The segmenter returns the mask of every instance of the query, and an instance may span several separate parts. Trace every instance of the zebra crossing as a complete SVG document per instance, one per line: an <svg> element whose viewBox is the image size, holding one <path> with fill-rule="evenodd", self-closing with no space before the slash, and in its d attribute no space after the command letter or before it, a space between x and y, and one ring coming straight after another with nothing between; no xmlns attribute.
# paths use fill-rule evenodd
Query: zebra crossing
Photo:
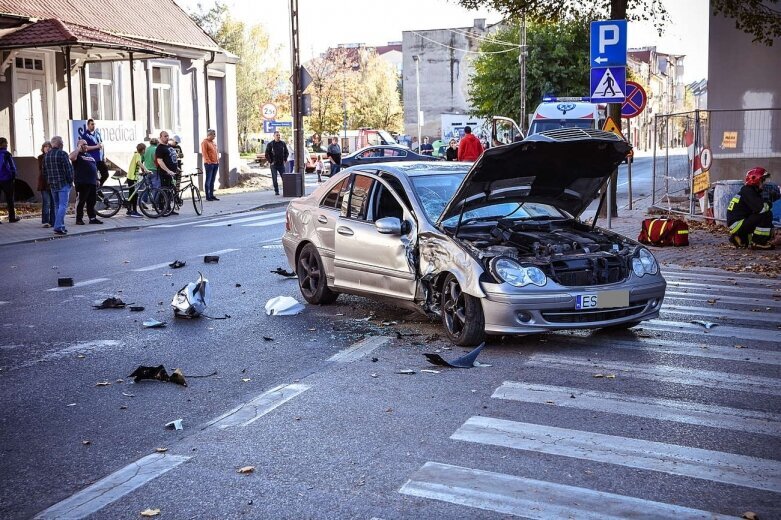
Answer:
<svg viewBox="0 0 781 520"><path fill-rule="evenodd" d="M159 224L150 227L150 229L163 228L177 228L181 227L204 228L216 228L232 226L243 227L265 227L277 225L285 222L285 208L277 210L263 210L256 212L228 215L220 217L211 218L207 220L201 219L182 222Z"/></svg>
<svg viewBox="0 0 781 520"><path fill-rule="evenodd" d="M501 412L468 417L444 442L451 444L446 460L427 460L398 490L408 497L527 518L684 518L689 519L738 518L749 509L728 492L698 501L677 485L683 479L705 488L734 490L735 495L750 498L760 519L781 517L781 323L781 281L715 271L701 273L671 269L664 272L669 284L661 316L638 326L631 341L624 333L605 334L595 341L593 335L561 333L546 336L542 347L529 353L518 376L499 384L491 396L492 404L502 403ZM590 472L608 471L618 493L608 484L590 486L592 480L571 481L583 466ZM530 474L524 460L545 460L551 467ZM460 455L470 446L479 446L480 458ZM644 486L621 486L622 479L640 478ZM677 437L669 433L690 430L708 433ZM709 330L696 321L715 323ZM732 439L749 437L745 445ZM506 459L516 458L517 464L508 466ZM617 429L616 424L638 426ZM470 517L468 510L458 516Z"/></svg>

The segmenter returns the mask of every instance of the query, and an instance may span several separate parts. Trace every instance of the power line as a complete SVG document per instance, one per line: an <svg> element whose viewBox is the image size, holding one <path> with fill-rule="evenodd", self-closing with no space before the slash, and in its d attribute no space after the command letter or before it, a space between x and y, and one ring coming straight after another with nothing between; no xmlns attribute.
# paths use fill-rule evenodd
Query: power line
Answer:
<svg viewBox="0 0 781 520"><path fill-rule="evenodd" d="M519 44L496 39L488 36L484 36L473 34L468 31L461 29L448 29L449 31L454 32L458 34L471 37L482 40L486 42L517 48Z"/></svg>
<svg viewBox="0 0 781 520"><path fill-rule="evenodd" d="M462 49L456 48L441 42L434 40L414 31L409 31L425 40L449 49L466 53L483 55L488 54L499 54L508 52L517 51L518 47L516 44L514 48L509 48L504 50L494 51L474 51L466 49Z"/></svg>

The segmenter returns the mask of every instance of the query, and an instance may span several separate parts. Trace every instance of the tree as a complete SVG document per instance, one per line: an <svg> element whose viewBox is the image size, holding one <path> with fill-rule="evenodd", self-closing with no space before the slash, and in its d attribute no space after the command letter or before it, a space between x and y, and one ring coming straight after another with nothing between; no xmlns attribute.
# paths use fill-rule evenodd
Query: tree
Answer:
<svg viewBox="0 0 781 520"><path fill-rule="evenodd" d="M778 4L779 0L711 0L710 4L714 14L721 14L726 17L734 18L736 28L754 36L753 41L772 46L774 39L781 37L781 11L771 8L769 4Z"/></svg>
<svg viewBox="0 0 781 520"><path fill-rule="evenodd" d="M283 72L276 57L279 49L270 48L269 35L261 25L248 26L243 22L232 18L224 4L218 2L207 12L198 3L198 12L189 14L221 48L239 57L239 61L236 67L237 117L240 140L240 150L247 151L250 134L262 132L262 117L260 113L260 107L264 102L273 101L282 108L289 105L289 95L278 90L278 86L283 78Z"/></svg>
<svg viewBox="0 0 781 520"><path fill-rule="evenodd" d="M535 107L546 93L559 96L588 96L589 51L588 42L588 20L558 22L531 23L527 29L527 78L526 107ZM519 35L519 23L506 26L493 34L479 46L481 54L474 62L475 73L471 76L469 86L470 103L476 116L485 117L500 115L513 118L517 117L521 93L519 87L518 66L519 50L501 53L508 47L500 42L517 42Z"/></svg>
<svg viewBox="0 0 781 520"><path fill-rule="evenodd" d="M356 93L360 94L354 99L353 122L354 128L364 127L384 129L390 131L401 131L403 127L403 112L399 92L397 87L398 81L395 68L372 51L360 71L360 87Z"/></svg>

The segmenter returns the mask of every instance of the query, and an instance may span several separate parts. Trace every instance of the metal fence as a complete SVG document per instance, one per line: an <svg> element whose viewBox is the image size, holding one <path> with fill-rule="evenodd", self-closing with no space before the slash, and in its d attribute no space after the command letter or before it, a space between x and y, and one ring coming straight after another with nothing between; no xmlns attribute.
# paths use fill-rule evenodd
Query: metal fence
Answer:
<svg viewBox="0 0 781 520"><path fill-rule="evenodd" d="M701 160L703 150L708 149L714 166L710 166L710 188L714 180L741 179L747 164L766 166L771 161L778 161L781 156L781 108L769 109L719 110L698 110L682 113L656 115L654 122L653 145L653 169L652 206L669 212L712 217L711 204L707 196L710 190L695 192L695 182L706 178L694 176L703 171Z"/></svg>

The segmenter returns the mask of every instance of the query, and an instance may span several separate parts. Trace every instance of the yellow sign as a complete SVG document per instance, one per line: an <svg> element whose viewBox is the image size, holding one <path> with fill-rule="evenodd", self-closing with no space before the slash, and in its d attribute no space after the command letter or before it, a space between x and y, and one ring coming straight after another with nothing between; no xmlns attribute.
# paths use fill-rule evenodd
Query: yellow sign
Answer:
<svg viewBox="0 0 781 520"><path fill-rule="evenodd" d="M693 180L693 189L694 193L699 193L707 190L710 186L709 172L705 172L694 175Z"/></svg>
<svg viewBox="0 0 781 520"><path fill-rule="evenodd" d="M723 131L723 137L721 147L725 149L734 149L737 147L737 143L738 131Z"/></svg>
<svg viewBox="0 0 781 520"><path fill-rule="evenodd" d="M615 134L624 140L624 136L621 131L618 125L614 121L611 117L608 117L605 122L603 130L607 132L611 132Z"/></svg>

